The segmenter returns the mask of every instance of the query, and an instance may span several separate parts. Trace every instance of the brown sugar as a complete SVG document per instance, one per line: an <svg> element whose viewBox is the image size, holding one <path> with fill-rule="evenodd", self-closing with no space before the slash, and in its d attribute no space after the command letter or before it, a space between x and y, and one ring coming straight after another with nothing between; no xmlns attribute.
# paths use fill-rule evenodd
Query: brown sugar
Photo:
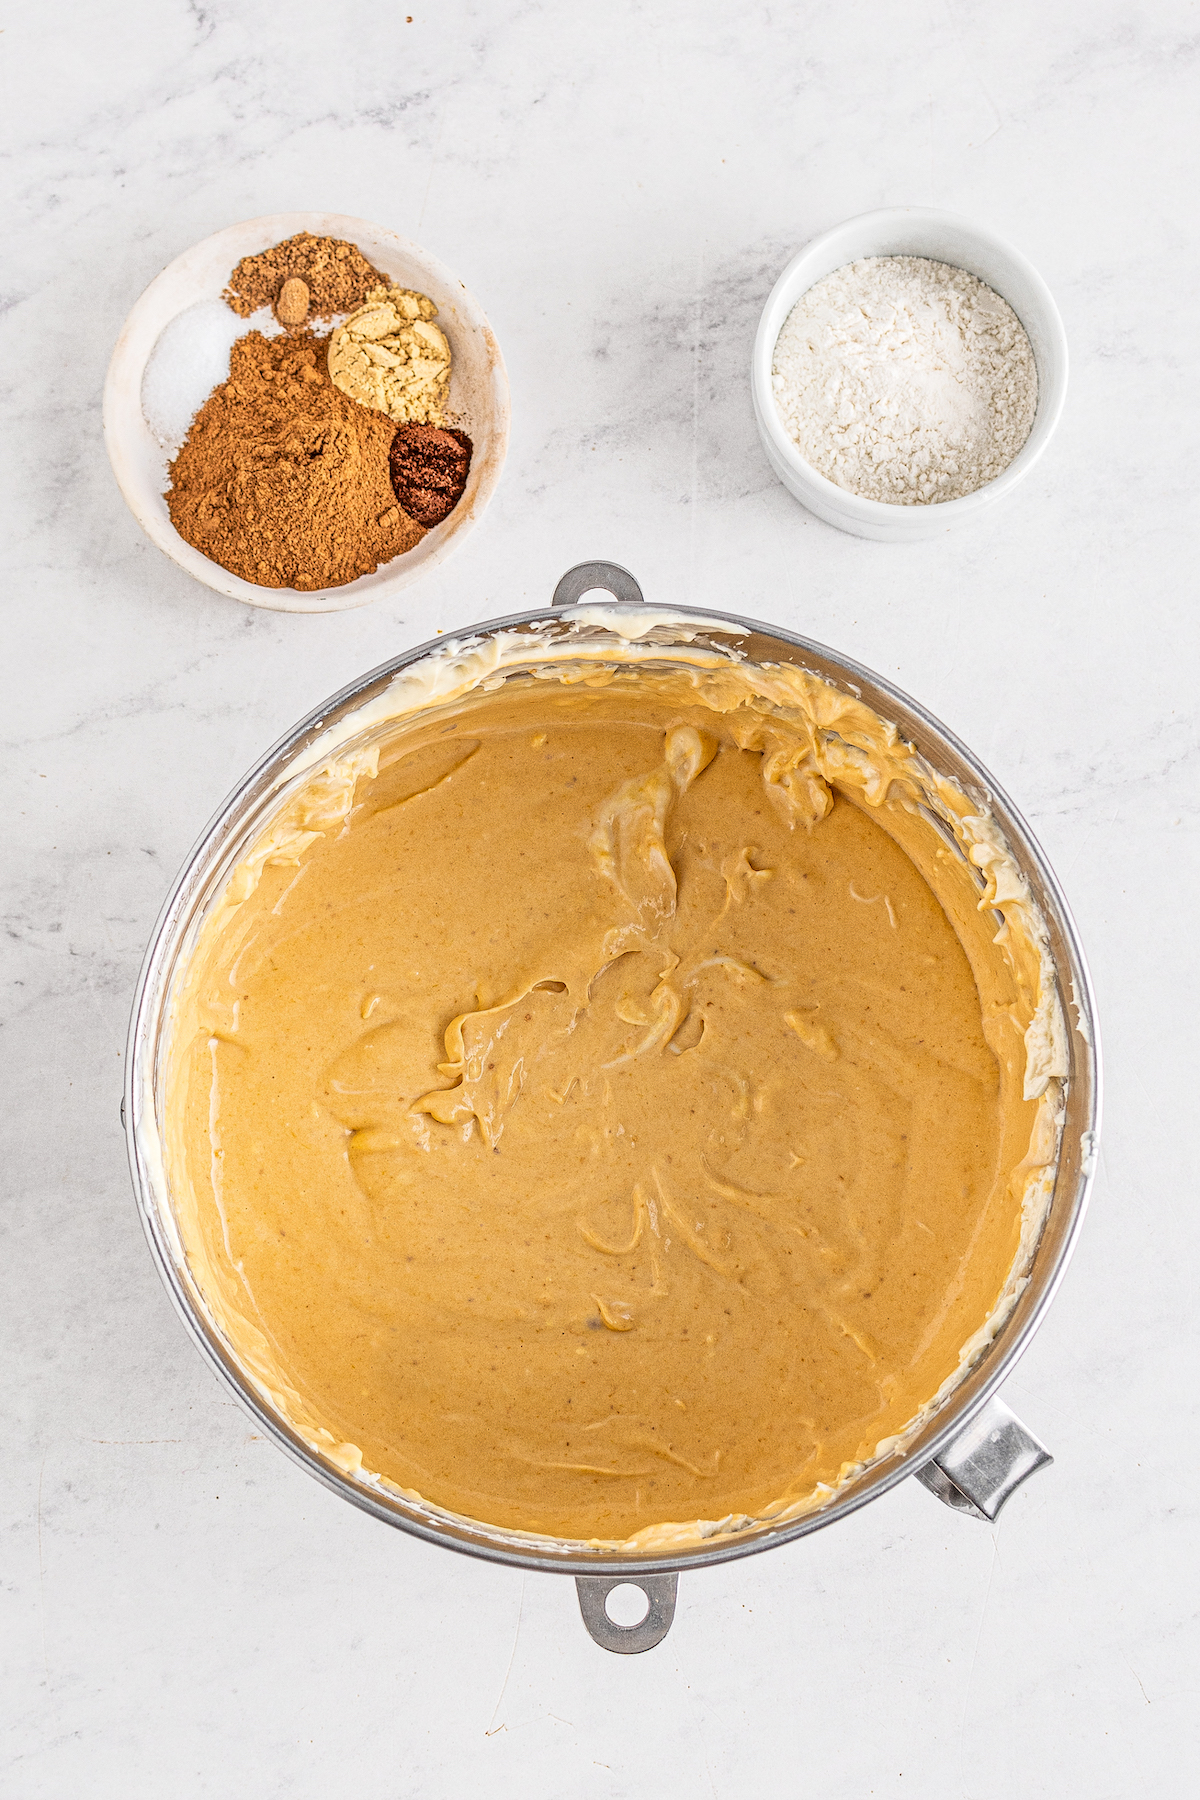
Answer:
<svg viewBox="0 0 1200 1800"><path fill-rule="evenodd" d="M261 307L275 306L286 281L301 280L308 290L308 318L324 320L353 310L362 304L371 290L388 282L388 278L372 266L354 243L302 232L261 253L243 258L235 267L223 297L235 313L246 318Z"/></svg>
<svg viewBox="0 0 1200 1800"><path fill-rule="evenodd" d="M326 369L327 338L310 335L267 339L254 331L233 345L229 380L219 385L201 408L171 466L167 503L174 527L188 543L236 575L260 586L308 591L344 585L413 547L426 532L396 504L388 462L396 425L384 415L363 407L333 387Z"/></svg>

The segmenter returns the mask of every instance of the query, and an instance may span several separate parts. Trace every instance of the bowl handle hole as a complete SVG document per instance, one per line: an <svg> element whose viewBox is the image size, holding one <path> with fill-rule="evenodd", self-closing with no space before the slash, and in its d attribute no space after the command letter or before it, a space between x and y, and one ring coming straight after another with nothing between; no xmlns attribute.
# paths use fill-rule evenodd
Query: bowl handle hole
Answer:
<svg viewBox="0 0 1200 1800"><path fill-rule="evenodd" d="M632 1583L625 1582L612 1587L605 1600L605 1610L611 1622L627 1630L641 1624L649 1612L650 1604L649 1598L642 1588Z"/></svg>

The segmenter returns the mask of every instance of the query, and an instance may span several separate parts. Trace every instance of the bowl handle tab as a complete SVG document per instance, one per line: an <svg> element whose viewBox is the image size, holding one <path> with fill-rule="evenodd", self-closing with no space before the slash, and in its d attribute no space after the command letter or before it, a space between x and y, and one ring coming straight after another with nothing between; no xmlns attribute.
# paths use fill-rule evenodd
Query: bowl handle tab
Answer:
<svg viewBox="0 0 1200 1800"><path fill-rule="evenodd" d="M607 561L597 560L576 564L564 574L554 590L552 605L558 607L576 604L585 593L599 589L611 594L620 603L643 603L644 597L640 585L630 571L619 565Z"/></svg>
<svg viewBox="0 0 1200 1800"><path fill-rule="evenodd" d="M673 1621L677 1595L677 1573L663 1575L596 1577L590 1576L576 1577L578 1600L584 1623L594 1642L609 1651L621 1654L635 1654L654 1648L667 1634ZM606 1609L607 1598L612 1590L627 1583L641 1589L648 1602L648 1610L640 1622L631 1626L619 1625L611 1619Z"/></svg>
<svg viewBox="0 0 1200 1800"><path fill-rule="evenodd" d="M966 1427L935 1459L917 1472L917 1479L947 1505L974 1518L992 1523L1017 1488L1030 1476L1054 1461L1042 1443L1026 1428L1002 1400L992 1396Z"/></svg>

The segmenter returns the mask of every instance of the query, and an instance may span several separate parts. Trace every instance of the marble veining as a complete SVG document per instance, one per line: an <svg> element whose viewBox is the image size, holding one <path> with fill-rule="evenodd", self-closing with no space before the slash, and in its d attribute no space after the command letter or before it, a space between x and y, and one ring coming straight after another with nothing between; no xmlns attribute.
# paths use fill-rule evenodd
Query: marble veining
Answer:
<svg viewBox="0 0 1200 1800"><path fill-rule="evenodd" d="M0 391L5 409L4 1048L6 1574L2 1788L18 1800L87 1796L325 1795L363 1786L391 1797L820 1794L1110 1800L1178 1782L1196 1759L1195 1185L1197 780L1195 468L1200 415L1194 313L1200 266L1193 220L1200 39L1188 0L991 6L728 7L704 0L566 8L538 0L406 0L407 9L258 0L65 2L5 19L6 194ZM118 1116L126 1016L142 951L170 878L224 793L270 742L335 686L435 632L545 601L564 568L590 555L630 565L650 599L736 608L832 643L908 689L970 742L1026 814L1063 879L1096 974L1110 1083L1094 1210L1060 1297L1005 1395L1056 1454L992 1530L950 1514L914 1483L794 1548L684 1580L673 1634L645 1659L607 1658L585 1638L569 1583L471 1563L393 1534L320 1489L260 1437L195 1354L154 1274L135 1215ZM111 345L137 294L179 251L230 222L287 207L333 208L394 226L459 271L498 331L513 387L512 450L489 514L460 553L399 599L323 618L254 612L199 587L148 545L118 496L100 441L100 394ZM746 374L757 316L777 272L808 236L869 207L910 202L964 211L1015 241L1056 292L1072 349L1071 387L1059 435L1027 484L972 531L903 549L844 537L803 512L772 478L754 432Z"/></svg>

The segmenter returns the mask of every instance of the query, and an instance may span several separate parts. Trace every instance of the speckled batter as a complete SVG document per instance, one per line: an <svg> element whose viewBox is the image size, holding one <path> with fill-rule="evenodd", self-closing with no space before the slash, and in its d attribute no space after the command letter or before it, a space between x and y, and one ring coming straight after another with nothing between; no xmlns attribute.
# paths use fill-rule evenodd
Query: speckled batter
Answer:
<svg viewBox="0 0 1200 1800"><path fill-rule="evenodd" d="M883 808L817 774L811 745L636 684L623 691L516 683L442 721L400 729L365 766L344 807L281 862L268 859L198 959L177 1047L175 1180L196 1195L188 1254L219 1272L298 1408L394 1485L487 1523L575 1538L625 1539L667 1522L760 1515L827 1485L909 1422L957 1367L962 1346L995 1306L1016 1255L1036 1104L1023 1096L1028 1013L1010 969L979 933L976 887L925 879Z"/></svg>

